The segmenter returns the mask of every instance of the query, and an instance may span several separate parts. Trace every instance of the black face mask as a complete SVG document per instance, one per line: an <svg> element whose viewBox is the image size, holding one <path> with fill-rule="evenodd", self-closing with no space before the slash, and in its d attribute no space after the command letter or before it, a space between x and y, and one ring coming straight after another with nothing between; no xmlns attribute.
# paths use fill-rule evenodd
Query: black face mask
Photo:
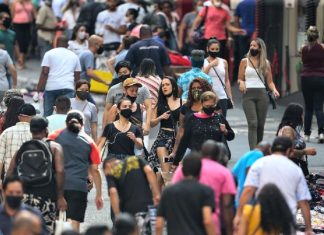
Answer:
<svg viewBox="0 0 324 235"><path fill-rule="evenodd" d="M97 50L97 54L101 54L105 51L104 50L103 46L100 46Z"/></svg>
<svg viewBox="0 0 324 235"><path fill-rule="evenodd" d="M213 107L203 107L203 111L208 115L212 115L214 112L216 107L215 106Z"/></svg>
<svg viewBox="0 0 324 235"><path fill-rule="evenodd" d="M11 19L7 17L3 20L3 26L8 29L9 27L10 29L11 23Z"/></svg>
<svg viewBox="0 0 324 235"><path fill-rule="evenodd" d="M259 54L259 49L250 49L250 52L251 56L255 57L256 56Z"/></svg>
<svg viewBox="0 0 324 235"><path fill-rule="evenodd" d="M126 79L131 77L131 75L129 74L125 75L122 75L118 77L121 82L124 82Z"/></svg>
<svg viewBox="0 0 324 235"><path fill-rule="evenodd" d="M137 97L132 97L128 95L126 97L130 100L132 104L136 101Z"/></svg>
<svg viewBox="0 0 324 235"><path fill-rule="evenodd" d="M83 91L76 91L76 94L78 98L82 100L86 100L88 98L89 94L89 92Z"/></svg>
<svg viewBox="0 0 324 235"><path fill-rule="evenodd" d="M213 58L219 57L220 52L218 51L219 52L212 51L208 51L209 56Z"/></svg>
<svg viewBox="0 0 324 235"><path fill-rule="evenodd" d="M125 109L122 109L120 112L121 115L127 119L129 119L130 118L132 114L132 110L129 108Z"/></svg>
<svg viewBox="0 0 324 235"><path fill-rule="evenodd" d="M12 209L17 209L21 206L21 202L23 198L22 196L6 196L6 204Z"/></svg>

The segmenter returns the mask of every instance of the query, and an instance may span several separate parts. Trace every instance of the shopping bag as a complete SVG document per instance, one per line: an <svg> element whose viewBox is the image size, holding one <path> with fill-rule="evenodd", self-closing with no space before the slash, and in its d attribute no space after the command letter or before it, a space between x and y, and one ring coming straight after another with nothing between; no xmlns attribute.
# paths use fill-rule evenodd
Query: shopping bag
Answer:
<svg viewBox="0 0 324 235"><path fill-rule="evenodd" d="M69 222L67 222L66 216L66 212L64 211L59 211L59 215L58 220L55 221L55 235L61 235L64 231L68 230L72 230L72 226L71 225Z"/></svg>

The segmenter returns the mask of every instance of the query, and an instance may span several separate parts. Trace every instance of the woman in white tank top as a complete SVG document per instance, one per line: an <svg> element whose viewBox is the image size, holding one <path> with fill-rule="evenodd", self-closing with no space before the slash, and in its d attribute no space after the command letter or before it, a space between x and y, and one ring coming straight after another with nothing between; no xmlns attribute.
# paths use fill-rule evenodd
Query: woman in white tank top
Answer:
<svg viewBox="0 0 324 235"><path fill-rule="evenodd" d="M240 91L243 93L243 108L248 124L248 136L250 149L254 149L257 144L262 141L269 100L267 96L264 83L266 83L268 87L273 93L274 97L279 97L279 93L276 88L273 82L270 63L267 59L266 45L262 39L258 38L250 42L250 49L247 54L247 58L242 59L240 65L239 69L238 82Z"/></svg>
<svg viewBox="0 0 324 235"><path fill-rule="evenodd" d="M213 90L217 95L219 99L218 104L222 111L223 116L226 117L228 107L227 104L227 98L231 99L233 104L232 96L231 87L228 74L228 66L227 61L217 56L220 54L220 48L221 48L220 44L218 40L213 38L208 41L207 45L207 49L208 57L204 60L204 64L203 71L212 78L213 84ZM223 84L226 86L224 90Z"/></svg>

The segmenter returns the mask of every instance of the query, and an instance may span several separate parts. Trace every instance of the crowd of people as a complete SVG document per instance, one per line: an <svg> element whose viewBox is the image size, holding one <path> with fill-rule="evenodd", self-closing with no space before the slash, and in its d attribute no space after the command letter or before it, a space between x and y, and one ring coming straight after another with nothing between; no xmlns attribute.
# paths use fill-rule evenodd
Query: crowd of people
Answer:
<svg viewBox="0 0 324 235"><path fill-rule="evenodd" d="M307 32L307 44L302 49L302 89L305 99L305 107L293 102L287 106L272 143L263 141L264 129L270 99L274 102L280 95L272 78L271 65L267 58L266 44L262 39L253 37L255 0L243 0L235 11L235 25L231 24L230 10L226 1L216 0L207 1L197 0L187 12L177 13L171 0L155 1L149 12L147 1L130 0L122 3L116 0L107 0L105 4L96 2L46 0L40 4L26 0L14 0L13 3L1 3L0 28L0 97L5 107L0 119L0 172L1 178L0 235L54 234L59 222L56 222L59 213L65 212L71 230L61 234L80 234L80 223L84 223L89 191L94 190L97 211L103 208L103 201L101 169L106 179L110 201L112 230L105 226L93 226L85 234L125 235L148 234L209 234L294 234L300 229L296 223L297 210L303 217L305 234L313 234L309 202L315 199L309 188L308 156L316 155L316 149L305 145L310 139L313 111L317 118L319 143L324 143L323 91L324 87L324 45L318 42L318 30L312 25ZM247 124L249 149L230 170L227 165L232 156L227 142L235 139L235 133L227 119L234 104L230 81L227 43L229 33L233 33L240 42L237 72L237 80ZM24 96L17 87L17 69L24 69L26 60L36 47L40 51L41 71L33 99L37 102L42 96L44 108L42 113L24 100ZM103 113L90 92L92 80L109 87ZM187 60L191 67L180 75L171 68L175 58ZM112 82L98 75L95 70L103 67L113 74Z"/></svg>

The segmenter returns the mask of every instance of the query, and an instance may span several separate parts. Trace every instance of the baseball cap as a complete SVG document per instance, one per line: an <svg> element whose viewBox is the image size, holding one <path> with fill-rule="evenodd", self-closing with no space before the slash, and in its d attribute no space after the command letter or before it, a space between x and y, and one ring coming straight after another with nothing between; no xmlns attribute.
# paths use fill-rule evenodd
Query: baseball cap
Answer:
<svg viewBox="0 0 324 235"><path fill-rule="evenodd" d="M30 104L26 103L28 104L24 104L19 108L18 113L18 115L31 116L35 116L36 114L36 110L32 104Z"/></svg>
<svg viewBox="0 0 324 235"><path fill-rule="evenodd" d="M137 79L133 78L127 78L123 83L123 87L127 87L134 86L142 87L142 84L140 83L139 82Z"/></svg>
<svg viewBox="0 0 324 235"><path fill-rule="evenodd" d="M48 126L48 120L46 118L42 117L40 117L36 116L31 119L30 126L30 130L32 133L35 132L39 132L47 128Z"/></svg>

